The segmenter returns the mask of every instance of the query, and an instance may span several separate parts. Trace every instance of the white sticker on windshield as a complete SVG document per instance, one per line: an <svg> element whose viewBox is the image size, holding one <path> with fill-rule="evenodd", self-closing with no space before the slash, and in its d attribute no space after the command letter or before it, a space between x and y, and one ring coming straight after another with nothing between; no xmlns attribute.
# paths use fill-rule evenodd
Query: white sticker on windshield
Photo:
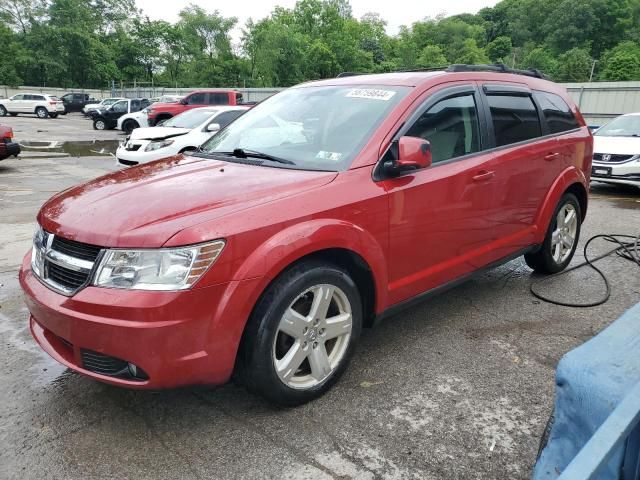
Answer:
<svg viewBox="0 0 640 480"><path fill-rule="evenodd" d="M339 161L342 156L342 153L337 152L319 151L316 156L315 158L318 159L322 160Z"/></svg>
<svg viewBox="0 0 640 480"><path fill-rule="evenodd" d="M379 89L354 89L347 93L346 97L357 98L362 98L378 100L387 101L393 97L397 93L394 91Z"/></svg>

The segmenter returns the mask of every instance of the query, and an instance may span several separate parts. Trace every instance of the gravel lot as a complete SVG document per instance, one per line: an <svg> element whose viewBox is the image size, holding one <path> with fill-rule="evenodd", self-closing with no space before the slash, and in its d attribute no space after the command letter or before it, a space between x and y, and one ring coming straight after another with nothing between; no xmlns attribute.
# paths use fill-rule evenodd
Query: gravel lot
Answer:
<svg viewBox="0 0 640 480"><path fill-rule="evenodd" d="M0 478L31 479L261 478L522 479L530 477L540 436L553 404L554 368L561 356L605 327L640 298L640 276L628 263L613 257L599 263L612 280L613 294L609 304L591 309L572 309L541 303L529 295L531 272L520 258L388 320L374 330L365 331L356 356L345 376L326 397L296 409L276 409L232 384L219 388L150 392L135 392L103 385L63 369L38 348L28 332L27 315L17 280L18 265L29 247L36 213L43 202L57 191L117 168L112 156L88 156L43 149L0 162L0 361L4 365L0 374ZM599 187L594 187L581 243L596 233L640 233L640 190ZM117 132L97 132L78 114L50 120L23 117L1 119L14 127L18 141L117 140ZM597 295L602 285L587 271L578 271L554 282L556 295L587 298Z"/></svg>

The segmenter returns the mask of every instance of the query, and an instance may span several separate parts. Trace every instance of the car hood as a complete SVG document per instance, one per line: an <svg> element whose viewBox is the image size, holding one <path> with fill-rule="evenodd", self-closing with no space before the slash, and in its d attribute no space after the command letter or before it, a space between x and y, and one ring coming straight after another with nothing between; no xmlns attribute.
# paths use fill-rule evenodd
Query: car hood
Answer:
<svg viewBox="0 0 640 480"><path fill-rule="evenodd" d="M72 240L107 247L131 247L148 248L159 247L181 230L205 222L213 220L322 186L332 181L338 173L298 170L249 165L179 155L174 157L118 171L64 191L51 198L40 210L38 220L45 230Z"/></svg>
<svg viewBox="0 0 640 480"><path fill-rule="evenodd" d="M640 137L612 137L594 135L594 153L624 155L635 155L640 154Z"/></svg>
<svg viewBox="0 0 640 480"><path fill-rule="evenodd" d="M148 128L139 128L132 131L130 139L134 140L147 139L145 140L159 139L163 139L183 135L190 132L192 130L184 128L162 127L152 127Z"/></svg>

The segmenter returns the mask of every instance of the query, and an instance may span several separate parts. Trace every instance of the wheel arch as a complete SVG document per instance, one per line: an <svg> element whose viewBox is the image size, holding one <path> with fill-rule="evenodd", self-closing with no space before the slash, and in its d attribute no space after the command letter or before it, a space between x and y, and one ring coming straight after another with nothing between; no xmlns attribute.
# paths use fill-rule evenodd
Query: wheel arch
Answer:
<svg viewBox="0 0 640 480"><path fill-rule="evenodd" d="M535 236L536 243L542 243L552 216L558 203L563 195L568 192L573 193L578 199L581 209L582 222L585 218L588 204L588 181L583 172L575 167L569 167L558 176L548 192L536 217L535 224L537 228Z"/></svg>

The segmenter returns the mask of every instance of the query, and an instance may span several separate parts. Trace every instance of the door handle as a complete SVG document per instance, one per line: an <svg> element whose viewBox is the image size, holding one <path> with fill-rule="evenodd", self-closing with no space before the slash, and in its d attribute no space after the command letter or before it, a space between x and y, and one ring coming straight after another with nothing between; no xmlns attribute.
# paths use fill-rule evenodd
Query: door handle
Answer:
<svg viewBox="0 0 640 480"><path fill-rule="evenodd" d="M477 174L472 177L473 182L480 182L487 181L494 177L496 172L492 171L480 170Z"/></svg>
<svg viewBox="0 0 640 480"><path fill-rule="evenodd" d="M560 154L557 152L553 153L550 153L546 155L545 154L544 160L547 161L552 161L556 159Z"/></svg>

